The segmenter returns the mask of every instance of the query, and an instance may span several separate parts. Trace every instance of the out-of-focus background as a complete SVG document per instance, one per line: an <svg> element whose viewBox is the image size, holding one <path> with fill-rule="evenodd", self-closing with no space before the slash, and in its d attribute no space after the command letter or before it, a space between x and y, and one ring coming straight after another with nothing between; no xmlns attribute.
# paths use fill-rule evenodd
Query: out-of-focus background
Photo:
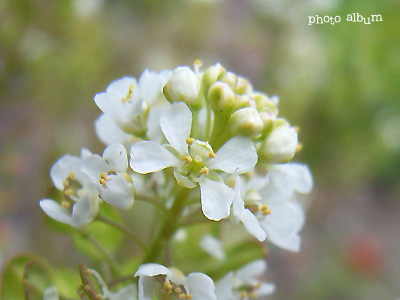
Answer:
<svg viewBox="0 0 400 300"><path fill-rule="evenodd" d="M277 284L277 292L269 299L348 299L361 300L394 299L400 296L400 24L400 2L396 0L379 1L371 0L270 0L184 0L113 1L101 0L0 0L0 265L15 254L28 251L42 254L54 265L78 261L80 254L71 249L70 239L47 229L38 202L45 197L51 184L48 169L63 153L78 154L82 146L100 154L104 146L96 139L94 121L100 113L93 100L94 94L103 91L111 81L124 75L139 76L145 68L157 71L185 64L190 65L199 57L206 66L219 62L232 71L250 79L256 89L280 97L280 111L291 123L300 127L299 136L304 148L294 159L309 164L314 175L315 185L306 225L302 233L303 240L301 253L295 254L271 247L268 280ZM367 24L345 21L349 13L358 13L366 17L381 14L384 21ZM341 23L308 26L309 16L341 16Z"/></svg>

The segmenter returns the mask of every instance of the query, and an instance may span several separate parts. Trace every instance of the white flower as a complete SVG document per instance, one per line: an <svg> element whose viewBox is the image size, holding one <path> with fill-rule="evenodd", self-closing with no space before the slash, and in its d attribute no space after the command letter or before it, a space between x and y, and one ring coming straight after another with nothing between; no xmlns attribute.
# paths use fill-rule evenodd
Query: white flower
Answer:
<svg viewBox="0 0 400 300"><path fill-rule="evenodd" d="M164 299L165 295L171 294L176 295L179 299L192 300L216 300L214 283L211 278L204 274L198 272L190 273L187 277L178 270L174 268L167 268L158 264L149 263L140 266L135 276L139 276L139 300L153 300L154 293L157 295L159 299Z"/></svg>
<svg viewBox="0 0 400 300"><path fill-rule="evenodd" d="M43 300L59 300L57 288L55 286L51 286L51 287L46 288L43 293Z"/></svg>
<svg viewBox="0 0 400 300"><path fill-rule="evenodd" d="M101 141L107 144L118 142L126 145L131 144L135 141L134 135L140 136L146 133L147 129L151 124L147 122L150 106L157 106L158 101L162 97L162 87L168 79L170 75L170 71L164 71L159 74L145 70L141 76L138 84L135 78L131 77L124 77L113 82L107 87L106 92L100 93L96 95L94 100L103 113L96 122L96 131ZM164 99L164 104L168 103Z"/></svg>
<svg viewBox="0 0 400 300"><path fill-rule="evenodd" d="M295 128L285 124L274 129L268 137L265 143L261 146L260 152L265 159L271 163L285 163L290 161L293 157L296 151L298 144L297 132L296 132Z"/></svg>
<svg viewBox="0 0 400 300"><path fill-rule="evenodd" d="M261 282L257 278L265 272L266 268L266 262L263 260L257 260L246 265L237 271L229 273L218 282L216 284L216 294L218 300L241 300L256 299L270 294L274 292L275 288L274 284Z"/></svg>
<svg viewBox="0 0 400 300"><path fill-rule="evenodd" d="M84 159L81 170L86 175L88 179L97 189L101 197L105 202L123 209L127 209L131 207L133 203L133 182L131 177L127 173L128 163L126 150L122 144L111 144L105 149L102 157L95 154L89 156Z"/></svg>
<svg viewBox="0 0 400 300"><path fill-rule="evenodd" d="M163 89L165 96L169 102L178 102L182 101L189 105L194 104L198 97L200 89L200 82L195 73L189 68L184 66L176 68L172 73L171 77L165 85Z"/></svg>
<svg viewBox="0 0 400 300"><path fill-rule="evenodd" d="M203 250L212 256L220 260L224 260L226 257L225 253L223 249L221 241L213 236L209 234L205 234L202 238L200 242L200 245Z"/></svg>
<svg viewBox="0 0 400 300"><path fill-rule="evenodd" d="M303 208L295 200L298 193L310 193L312 186L312 179L311 174L307 166L295 163L281 165L274 165L265 178L254 177L247 181L243 181L238 177L236 181L235 188L236 195L233 202L232 211L232 217L233 221L242 222L246 229L259 240L262 241L267 238L276 245L290 251L299 251L300 245L300 239L299 232L303 226L305 219L305 214Z"/></svg>
<svg viewBox="0 0 400 300"><path fill-rule="evenodd" d="M71 225L77 228L83 227L93 220L97 213L99 200L97 191L91 187L85 176L80 170L83 160L92 154L87 150L83 149L80 157L65 155L58 160L53 166L50 172L52 180L57 189L63 191L64 201L60 204L51 199L44 199L39 202L40 206L48 216L60 222Z"/></svg>
<svg viewBox="0 0 400 300"><path fill-rule="evenodd" d="M189 188L194 188L199 184L201 192L201 199L203 212L206 217L216 221L229 216L234 193L223 181L217 171L229 174L242 174L253 169L257 161L257 155L252 141L246 137L238 136L233 138L227 142L215 153L207 142L198 141L190 138L192 115L186 104L181 102L173 104L165 110L160 119L160 126L169 144L161 145L153 141L141 141L134 144L131 149L131 156L130 165L134 171L144 174L161 170L168 167L174 167L174 175L179 185Z"/></svg>

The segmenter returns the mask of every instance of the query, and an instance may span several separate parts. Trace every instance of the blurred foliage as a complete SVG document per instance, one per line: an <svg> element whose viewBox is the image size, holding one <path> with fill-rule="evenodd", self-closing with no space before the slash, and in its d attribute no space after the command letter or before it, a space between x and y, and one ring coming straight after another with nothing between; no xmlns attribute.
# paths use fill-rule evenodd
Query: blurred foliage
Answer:
<svg viewBox="0 0 400 300"><path fill-rule="evenodd" d="M298 1L230 0L119 1L101 0L0 0L0 171L2 200L0 204L0 255L6 258L25 249L40 253L56 264L63 262L74 266L83 258L70 249L72 241L45 228L43 215L37 203L51 186L48 171L56 159L65 153L77 154L82 146L101 154L102 145L95 138L93 122L100 113L91 99L113 80L127 74L138 77L145 68L157 70L191 63L199 57L208 65L219 61L230 70L249 78L257 89L280 96L282 114L300 128L300 139L304 147L295 159L310 164L317 186L304 234L303 252L295 255L271 252L270 272L278 289L272 299L390 299L400 295L398 266L400 254L399 237L400 153L400 27L399 20L400 2L393 0L384 1L362 0ZM382 267L365 277L364 269L349 269L349 254L352 240L365 233L381 245ZM364 16L380 13L384 20L370 25L346 22L346 14L358 12ZM308 26L308 16L317 15L341 16L341 23ZM143 212L126 222L141 231L141 221L154 212L143 207ZM129 252L132 247L129 243L111 251ZM126 263L126 272L140 262L134 260ZM258 256L257 249L250 248L250 255ZM9 273L13 262L4 269ZM78 237L74 243L84 243ZM72 273L66 268L67 278Z"/></svg>

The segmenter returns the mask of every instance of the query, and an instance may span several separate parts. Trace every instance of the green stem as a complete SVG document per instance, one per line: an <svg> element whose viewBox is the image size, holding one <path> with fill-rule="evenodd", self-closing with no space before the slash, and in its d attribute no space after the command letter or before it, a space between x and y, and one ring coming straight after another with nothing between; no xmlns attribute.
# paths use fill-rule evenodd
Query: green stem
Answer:
<svg viewBox="0 0 400 300"><path fill-rule="evenodd" d="M143 263L155 262L159 256L159 255L166 246L168 241L175 232L177 230L180 217L185 206L187 195L189 193L189 189L179 187L179 191L176 195L174 202L168 213L168 214L161 228L152 245L143 260Z"/></svg>
<svg viewBox="0 0 400 300"><path fill-rule="evenodd" d="M230 135L230 131L228 126L229 120L229 114L223 116L219 115L216 115L214 119L214 124L212 133L209 142L215 152L229 139Z"/></svg>
<svg viewBox="0 0 400 300"><path fill-rule="evenodd" d="M118 264L115 259L109 251L104 246L93 234L89 233L89 234L83 236L85 237L100 251L104 258L110 266L115 273L118 274L120 269Z"/></svg>
<svg viewBox="0 0 400 300"><path fill-rule="evenodd" d="M163 204L152 198L142 194L136 194L135 200L140 201L147 202L155 206L164 212L167 212L168 210Z"/></svg>
<svg viewBox="0 0 400 300"><path fill-rule="evenodd" d="M134 241L145 251L147 251L147 248L143 241L133 232L128 228L123 225L116 222L102 215L98 215L96 219L117 229L124 233L130 238Z"/></svg>

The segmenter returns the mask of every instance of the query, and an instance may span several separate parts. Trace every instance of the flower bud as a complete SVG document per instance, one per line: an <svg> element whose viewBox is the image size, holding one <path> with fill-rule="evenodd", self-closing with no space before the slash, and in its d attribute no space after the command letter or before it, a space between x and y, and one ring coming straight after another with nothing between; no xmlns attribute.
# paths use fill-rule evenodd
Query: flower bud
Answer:
<svg viewBox="0 0 400 300"><path fill-rule="evenodd" d="M231 115L229 122L231 132L235 135L241 135L249 137L253 137L259 134L263 127L263 123L256 109L251 107L247 107L238 110Z"/></svg>
<svg viewBox="0 0 400 300"><path fill-rule="evenodd" d="M254 99L247 95L236 95L235 99L234 108L236 110L247 107L251 107L256 108L256 104Z"/></svg>
<svg viewBox="0 0 400 300"><path fill-rule="evenodd" d="M226 71L219 63L215 65L208 68L203 74L202 80L204 87L204 91L207 92L211 85L216 82L219 78L219 77L225 73L226 73Z"/></svg>
<svg viewBox="0 0 400 300"><path fill-rule="evenodd" d="M164 94L166 98L170 103L183 101L189 106L195 103L198 97L200 88L200 82L196 75L190 68L186 67L177 67L173 72L170 78L166 84L163 89Z"/></svg>
<svg viewBox="0 0 400 300"><path fill-rule="evenodd" d="M258 93L253 93L252 96L255 100L257 109L259 112L270 111L274 112L276 116L278 112L278 111L276 106L272 100L266 95L262 93L256 92Z"/></svg>
<svg viewBox="0 0 400 300"><path fill-rule="evenodd" d="M208 94L208 98L210 105L212 109L215 113L219 113L226 112L231 110L234 104L235 95L233 91L230 86L226 83L218 81L211 85Z"/></svg>
<svg viewBox="0 0 400 300"><path fill-rule="evenodd" d="M237 75L231 72L226 72L226 73L221 76L220 75L219 81L221 81L227 83L233 90L235 89L237 85L238 77Z"/></svg>
<svg viewBox="0 0 400 300"><path fill-rule="evenodd" d="M238 77L235 89L234 88L235 93L240 94L249 94L251 93L253 89L249 81L246 79L242 77Z"/></svg>
<svg viewBox="0 0 400 300"><path fill-rule="evenodd" d="M284 125L278 127L273 130L262 147L261 146L259 155L270 163L285 163L290 161L295 154L298 143L297 133L294 127L289 127L288 125Z"/></svg>

